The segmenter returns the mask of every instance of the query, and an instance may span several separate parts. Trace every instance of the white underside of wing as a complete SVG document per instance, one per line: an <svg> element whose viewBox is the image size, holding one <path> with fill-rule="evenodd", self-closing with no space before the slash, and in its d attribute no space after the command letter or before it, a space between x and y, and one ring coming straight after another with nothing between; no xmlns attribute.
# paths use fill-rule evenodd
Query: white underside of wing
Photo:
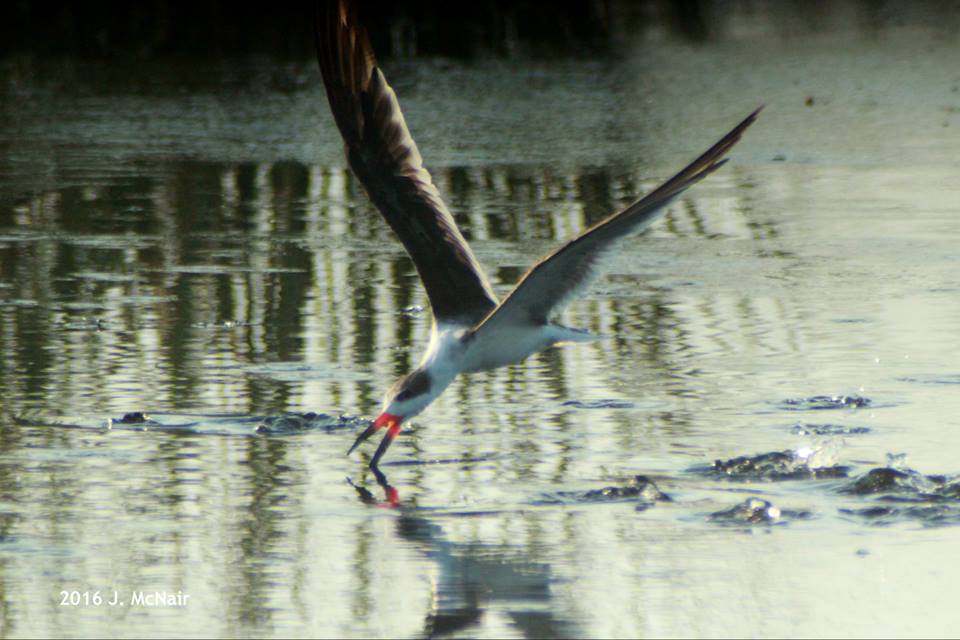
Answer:
<svg viewBox="0 0 960 640"><path fill-rule="evenodd" d="M527 319L528 309L531 305L538 308L548 307L550 320L559 316L572 301L586 294L600 276L604 273L616 250L621 244L621 240L616 240L593 254L589 263L573 282L566 286L562 283L543 282L545 286L534 288L526 288L513 294L523 296L499 307L484 321L476 337L486 343L497 343L518 332L548 330L550 340L536 351L556 342L584 341L583 336L589 334L550 323L546 325L531 325ZM552 292L550 299L538 300L537 296L546 297L548 291ZM553 259L561 261L569 259L565 256L559 256ZM558 269L557 273L563 273L563 269Z"/></svg>
<svg viewBox="0 0 960 640"><path fill-rule="evenodd" d="M599 338L590 333L550 323L545 325L521 324L509 325L500 323L477 335L467 344L462 363L462 372L473 372L493 369L520 362L532 355L559 343L592 341Z"/></svg>

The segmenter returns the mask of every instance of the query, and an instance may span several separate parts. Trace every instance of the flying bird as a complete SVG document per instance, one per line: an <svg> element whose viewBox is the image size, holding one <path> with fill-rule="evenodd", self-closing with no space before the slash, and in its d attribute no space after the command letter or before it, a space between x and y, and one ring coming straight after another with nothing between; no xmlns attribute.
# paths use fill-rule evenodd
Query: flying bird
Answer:
<svg viewBox="0 0 960 640"><path fill-rule="evenodd" d="M583 232L532 265L503 300L499 300L435 186L408 129L395 94L378 65L364 28L359 24L356 8L347 0L329 0L317 11L316 32L317 57L333 116L344 142L347 161L372 201L403 244L414 263L427 294L432 312L431 336L426 352L418 366L387 390L380 414L356 439L347 454L382 428L387 430L369 465L379 475L378 463L400 431L401 424L426 409L459 374L481 371L516 363L559 342L595 340L589 332L560 325L553 319L597 277L602 260L627 236L641 231L657 220L680 194L726 163L724 157L763 108L756 109L697 159L647 195Z"/></svg>

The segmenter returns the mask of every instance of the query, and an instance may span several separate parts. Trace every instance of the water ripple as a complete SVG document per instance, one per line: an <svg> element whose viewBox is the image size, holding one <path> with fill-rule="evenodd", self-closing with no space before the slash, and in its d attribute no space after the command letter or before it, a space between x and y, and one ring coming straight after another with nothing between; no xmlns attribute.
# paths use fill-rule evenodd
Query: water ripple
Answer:
<svg viewBox="0 0 960 640"><path fill-rule="evenodd" d="M871 406L872 402L868 397L840 395L838 396L818 395L805 398L786 399L778 403L778 408L785 410L797 411L820 410L855 409Z"/></svg>
<svg viewBox="0 0 960 640"><path fill-rule="evenodd" d="M749 456L741 456L725 460L716 460L711 466L694 468L693 471L705 475L713 475L723 478L746 481L773 481L836 478L848 477L849 467L839 465L819 465L816 453L807 450L799 451L785 450Z"/></svg>
<svg viewBox="0 0 960 640"><path fill-rule="evenodd" d="M809 519L813 516L812 512L783 509L775 505L770 501L755 497L751 497L732 507L711 513L706 517L709 521L720 524L732 526L753 525L769 525L784 524L793 520Z"/></svg>
<svg viewBox="0 0 960 640"><path fill-rule="evenodd" d="M627 484L603 487L603 488L584 491L560 491L549 495L536 504L560 504L604 502L634 500L638 500L637 510L644 510L652 506L657 502L673 502L672 498L661 491L654 481L645 475L635 475Z"/></svg>

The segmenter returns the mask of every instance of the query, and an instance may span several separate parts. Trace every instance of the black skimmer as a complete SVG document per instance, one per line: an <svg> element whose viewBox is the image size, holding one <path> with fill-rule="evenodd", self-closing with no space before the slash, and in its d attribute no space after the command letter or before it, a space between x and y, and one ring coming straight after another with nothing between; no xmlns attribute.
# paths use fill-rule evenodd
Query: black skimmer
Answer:
<svg viewBox="0 0 960 640"><path fill-rule="evenodd" d="M642 198L590 228L535 263L502 301L498 300L486 276L435 187L408 128L394 92L379 67L364 29L358 22L356 9L346 0L328 0L317 13L317 55L332 113L345 143L346 159L374 204L402 242L413 261L428 295L433 317L430 342L421 363L387 391L380 415L359 435L347 454L383 427L387 431L369 465L380 479L379 461L398 434L401 423L423 411L459 374L481 371L516 363L559 342L592 340L596 337L585 331L562 326L553 320L573 297L581 293L598 274L601 258L617 246L617 241L650 226L681 193L726 163L724 157L758 116L758 108L684 169Z"/></svg>

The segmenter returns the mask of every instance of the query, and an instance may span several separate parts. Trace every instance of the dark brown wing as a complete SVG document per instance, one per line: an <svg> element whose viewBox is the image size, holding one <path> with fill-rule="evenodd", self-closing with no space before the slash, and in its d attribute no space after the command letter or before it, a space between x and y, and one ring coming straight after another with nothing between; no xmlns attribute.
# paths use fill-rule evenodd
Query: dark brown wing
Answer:
<svg viewBox="0 0 960 640"><path fill-rule="evenodd" d="M329 0L322 3L317 13L316 36L317 56L333 115L344 140L347 160L377 208L399 237L415 264L437 320L474 324L496 306L496 297L478 262L457 227L423 164L417 147L408 130L394 92L379 69L365 31L358 23L355 8L346 0Z"/></svg>
<svg viewBox="0 0 960 640"><path fill-rule="evenodd" d="M628 207L595 225L533 265L503 301L474 331L478 333L495 326L517 324L524 325L545 323L574 297L585 289L597 275L600 262L605 253L615 246L617 240L643 229L653 222L664 212L667 205L685 190L725 164L723 157L739 140L744 130L755 121L762 107L757 109L702 155L659 187Z"/></svg>

